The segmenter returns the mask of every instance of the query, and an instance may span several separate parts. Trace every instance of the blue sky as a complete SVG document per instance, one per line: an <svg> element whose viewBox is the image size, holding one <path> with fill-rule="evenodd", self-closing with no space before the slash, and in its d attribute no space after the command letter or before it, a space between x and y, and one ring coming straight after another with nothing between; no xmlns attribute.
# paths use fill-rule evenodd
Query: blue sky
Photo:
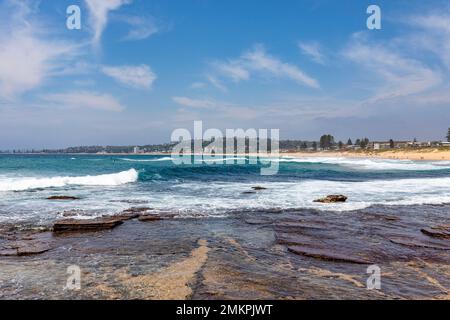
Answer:
<svg viewBox="0 0 450 320"><path fill-rule="evenodd" d="M203 120L205 128L279 128L282 138L317 139L323 133L330 133L343 140L366 136L372 139L443 139L450 124L450 6L448 1L393 1L263 0L158 0L47 0L35 1L1 0L0 8L0 149L58 147L77 145L128 145L167 142L175 128L192 129L194 120ZM382 30L368 30L366 9L371 3L380 6L382 14ZM81 9L81 30L67 30L66 25L66 7L77 4Z"/></svg>

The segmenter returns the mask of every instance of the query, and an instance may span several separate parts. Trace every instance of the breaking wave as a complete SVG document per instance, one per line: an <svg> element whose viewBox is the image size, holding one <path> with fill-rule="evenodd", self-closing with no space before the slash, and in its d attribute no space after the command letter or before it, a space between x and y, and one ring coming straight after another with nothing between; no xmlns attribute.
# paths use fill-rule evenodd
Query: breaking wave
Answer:
<svg viewBox="0 0 450 320"><path fill-rule="evenodd" d="M91 176L69 177L61 177L63 176L41 178L43 177L24 177L18 178L6 177L0 178L0 191L22 191L32 189L58 187L62 187L70 185L89 186L116 186L138 181L138 172L134 169L130 169L130 170L117 173Z"/></svg>

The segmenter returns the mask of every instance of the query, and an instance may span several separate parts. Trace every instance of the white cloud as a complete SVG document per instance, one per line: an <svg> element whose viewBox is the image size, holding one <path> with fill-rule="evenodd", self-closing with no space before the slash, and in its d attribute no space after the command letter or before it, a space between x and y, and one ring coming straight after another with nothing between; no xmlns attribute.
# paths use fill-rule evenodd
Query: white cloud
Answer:
<svg viewBox="0 0 450 320"><path fill-rule="evenodd" d="M257 73L270 76L289 79L313 88L319 88L319 84L317 80L311 77L294 65L284 62L277 58L268 54L262 45L257 45L251 50L246 52L237 59L224 62L214 62L213 66L219 74L228 78L236 82L249 79L252 73Z"/></svg>
<svg viewBox="0 0 450 320"><path fill-rule="evenodd" d="M138 66L105 66L101 69L103 73L109 76L119 82L126 85L136 88L146 89L150 89L157 77L155 73L151 69L148 65L142 65Z"/></svg>
<svg viewBox="0 0 450 320"><path fill-rule="evenodd" d="M316 42L308 42L310 43L303 42L299 42L298 46L301 51L304 55L308 56L315 62L323 65L325 64L325 60L323 54L322 54L320 45Z"/></svg>
<svg viewBox="0 0 450 320"><path fill-rule="evenodd" d="M173 97L172 100L178 104L184 106L195 108L210 108L215 106L215 103L209 100L203 99L193 99L186 97Z"/></svg>
<svg viewBox="0 0 450 320"><path fill-rule="evenodd" d="M449 70L450 68L450 13L443 11L445 12L435 13L419 16L410 17L407 22L416 29L410 38L410 45L423 49L433 52L445 65Z"/></svg>
<svg viewBox="0 0 450 320"><path fill-rule="evenodd" d="M378 44L371 41L369 45L362 36L357 34L353 38L352 42L343 52L344 56L350 60L364 67L368 72L366 76L369 79L373 79L373 75L381 80L381 84L375 88L375 95L367 102L376 102L380 100L402 97L423 92L442 83L442 76L439 72L428 67L423 63L415 59L406 57L400 53L398 49L389 47L389 44Z"/></svg>
<svg viewBox="0 0 450 320"><path fill-rule="evenodd" d="M74 92L62 93L48 94L41 96L42 100L59 108L80 108L93 109L107 111L111 111L118 112L124 110L125 108L122 104L109 94L104 94L93 92L82 91L80 92Z"/></svg>
<svg viewBox="0 0 450 320"><path fill-rule="evenodd" d="M92 26L94 34L93 35L93 44L98 45L101 39L103 32L107 25L109 12L116 10L123 6L132 2L132 0L84 0L89 10L90 14L90 19Z"/></svg>
<svg viewBox="0 0 450 320"><path fill-rule="evenodd" d="M202 89L206 87L207 86L206 83L202 82L195 82L191 84L190 87L192 89Z"/></svg>
<svg viewBox="0 0 450 320"><path fill-rule="evenodd" d="M250 77L250 72L244 67L242 62L240 61L228 61L230 62L222 63L218 62L214 63L215 66L219 73L220 73L230 78L235 82L239 82L242 80L248 80Z"/></svg>
<svg viewBox="0 0 450 320"><path fill-rule="evenodd" d="M159 26L157 25L152 17L145 17L147 18L133 16L135 17L124 17L121 19L132 27L132 28L124 38L124 40L142 40L147 38L159 32L160 30Z"/></svg>
<svg viewBox="0 0 450 320"><path fill-rule="evenodd" d="M13 100L23 93L40 86L47 79L63 70L65 62L77 54L78 49L75 45L58 41L52 41L45 38L45 28L40 29L39 21L31 21L30 16L32 12L32 8L28 7L26 2L11 2L12 6L8 8L2 8L2 18L4 24L1 26L2 32L0 36L0 98L8 100Z"/></svg>
<svg viewBox="0 0 450 320"><path fill-rule="evenodd" d="M211 75L206 75L207 80L216 88L223 92L227 92L228 90L226 86L218 79L215 76Z"/></svg>

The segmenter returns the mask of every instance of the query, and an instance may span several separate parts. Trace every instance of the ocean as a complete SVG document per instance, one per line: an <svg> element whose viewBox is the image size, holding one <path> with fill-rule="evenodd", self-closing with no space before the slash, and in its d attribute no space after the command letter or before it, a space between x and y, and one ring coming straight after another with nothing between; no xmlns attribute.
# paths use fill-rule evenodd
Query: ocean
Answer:
<svg viewBox="0 0 450 320"><path fill-rule="evenodd" d="M174 214L178 217L225 217L242 213L308 209L339 212L356 211L375 206L401 206L436 205L450 203L450 162L337 158L297 158L283 157L272 161L279 161L279 174L271 176L260 176L260 165L248 164L217 164L175 165L167 155L112 156L108 155L0 155L0 223L18 223L47 226L69 211L75 212L77 218L88 218L119 213L133 206L151 207L154 213L162 212ZM312 201L330 194L343 194L349 198L347 203L333 204L320 204ZM71 201L51 201L46 198L59 195L76 197L80 199ZM252 191L254 186L262 186L266 190Z"/></svg>

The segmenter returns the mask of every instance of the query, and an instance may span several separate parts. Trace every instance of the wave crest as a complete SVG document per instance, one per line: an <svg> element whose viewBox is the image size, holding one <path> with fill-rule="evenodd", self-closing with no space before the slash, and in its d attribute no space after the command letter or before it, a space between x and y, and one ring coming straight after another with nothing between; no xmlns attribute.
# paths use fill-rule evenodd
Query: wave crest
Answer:
<svg viewBox="0 0 450 320"><path fill-rule="evenodd" d="M45 178L28 177L22 178L4 178L0 179L0 191L21 191L41 188L62 187L70 185L93 186L116 186L138 181L138 172L134 169L130 169L130 170L117 173L92 176L68 177L63 177L59 176L55 177Z"/></svg>

